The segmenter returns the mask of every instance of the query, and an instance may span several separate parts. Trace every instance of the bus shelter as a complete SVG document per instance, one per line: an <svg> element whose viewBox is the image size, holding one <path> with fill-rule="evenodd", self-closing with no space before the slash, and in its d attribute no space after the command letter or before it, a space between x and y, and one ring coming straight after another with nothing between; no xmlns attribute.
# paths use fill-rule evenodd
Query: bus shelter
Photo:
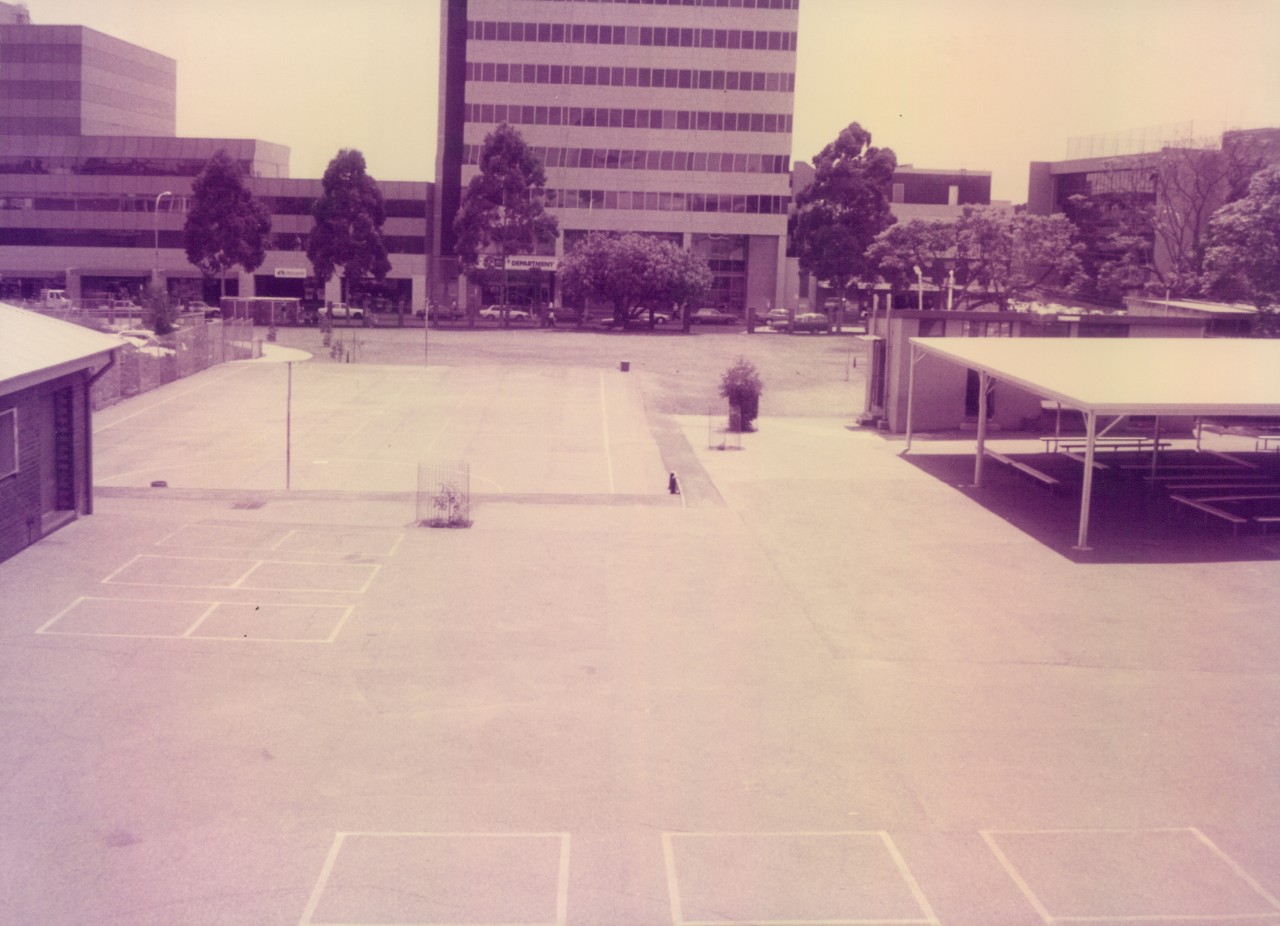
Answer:
<svg viewBox="0 0 1280 926"><path fill-rule="evenodd" d="M1088 549L1089 514L1098 441L1128 416L1154 416L1157 436L1151 453L1159 455L1158 429L1160 417L1280 417L1280 341L1257 339L1132 338L1128 339L1024 338L911 338L906 438L909 452L912 433L912 401L918 362L930 356L977 371L980 381L974 483L981 486L987 429L987 397L996 381L1008 383L1082 414L1085 424L1083 473L1077 549Z"/></svg>

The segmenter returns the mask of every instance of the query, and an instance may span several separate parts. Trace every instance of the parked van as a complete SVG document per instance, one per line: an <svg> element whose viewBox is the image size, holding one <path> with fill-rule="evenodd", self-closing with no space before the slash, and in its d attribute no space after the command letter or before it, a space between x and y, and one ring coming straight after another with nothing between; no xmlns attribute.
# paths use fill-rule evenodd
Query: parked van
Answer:
<svg viewBox="0 0 1280 926"><path fill-rule="evenodd" d="M43 307L51 309L68 309L72 308L72 301L66 295L66 291L61 289L50 289L45 291L43 301Z"/></svg>

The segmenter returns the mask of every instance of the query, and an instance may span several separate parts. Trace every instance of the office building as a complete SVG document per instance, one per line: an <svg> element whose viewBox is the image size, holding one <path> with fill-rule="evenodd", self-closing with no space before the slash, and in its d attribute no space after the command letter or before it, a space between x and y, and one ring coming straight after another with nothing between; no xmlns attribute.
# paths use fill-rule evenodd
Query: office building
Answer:
<svg viewBox="0 0 1280 926"><path fill-rule="evenodd" d="M177 63L172 59L82 26L33 25L24 7L0 2L0 296L13 300L38 297L46 289L64 289L71 298L92 304L112 298L134 298L157 275L178 299L214 301L220 282L204 280L185 255L183 230L193 179L216 152L224 149L241 165L251 190L272 212L272 232L266 260L254 273L233 272L229 278L228 295L290 296L317 301L340 301L340 284L336 276L323 286L313 278L304 247L313 224L309 205L322 193L321 180L289 178L289 148L261 140L175 137ZM365 289L365 293L414 310L425 305L431 185L425 182L380 182L389 215L383 231L393 269L385 283Z"/></svg>
<svg viewBox="0 0 1280 926"><path fill-rule="evenodd" d="M558 218L561 236L540 264L553 275L557 259L591 231L640 232L665 237L708 259L716 281L708 301L738 311L782 304L798 20L798 0L702 0L698 3L588 2L581 0L442 0L440 95L434 236L443 265L454 255L452 224L465 185L478 170L478 156L486 136L503 121L516 127L546 165L548 210ZM462 290L440 290L435 297L465 303L495 295L463 284ZM534 298L534 274L512 274L525 298Z"/></svg>

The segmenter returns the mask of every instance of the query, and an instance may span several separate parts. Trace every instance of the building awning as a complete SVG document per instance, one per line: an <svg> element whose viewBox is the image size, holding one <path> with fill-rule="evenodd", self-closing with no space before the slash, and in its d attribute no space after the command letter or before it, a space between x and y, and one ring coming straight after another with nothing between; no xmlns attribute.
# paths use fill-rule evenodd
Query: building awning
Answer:
<svg viewBox="0 0 1280 926"><path fill-rule="evenodd" d="M112 351L121 347L120 338L5 303L0 303L0 395L10 394L107 360Z"/></svg>
<svg viewBox="0 0 1280 926"><path fill-rule="evenodd" d="M1013 384L1030 392L1081 412L1085 418L1087 447L1077 547L1087 548L1089 509L1099 417L1112 416L1237 416L1280 417L1280 341L1259 339L1139 338L1129 339L1021 338L911 338L911 383L917 359L930 354L979 372L981 379L975 483L980 485L986 426L985 399L992 380ZM907 430L910 449L911 401L909 389Z"/></svg>

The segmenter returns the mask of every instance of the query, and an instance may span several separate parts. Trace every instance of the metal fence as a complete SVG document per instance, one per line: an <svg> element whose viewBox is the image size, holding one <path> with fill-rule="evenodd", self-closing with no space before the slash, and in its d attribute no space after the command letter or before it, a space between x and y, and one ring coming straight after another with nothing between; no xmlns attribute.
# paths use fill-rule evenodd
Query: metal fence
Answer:
<svg viewBox="0 0 1280 926"><path fill-rule="evenodd" d="M417 500L416 521L421 527L469 527L472 523L470 514L469 463L460 461L438 463L419 463L417 478Z"/></svg>
<svg viewBox="0 0 1280 926"><path fill-rule="evenodd" d="M192 325L163 336L138 337L116 351L116 362L94 384L92 394L93 408L100 409L227 361L250 359L261 356L261 341L254 338L252 322L245 320L216 320Z"/></svg>

